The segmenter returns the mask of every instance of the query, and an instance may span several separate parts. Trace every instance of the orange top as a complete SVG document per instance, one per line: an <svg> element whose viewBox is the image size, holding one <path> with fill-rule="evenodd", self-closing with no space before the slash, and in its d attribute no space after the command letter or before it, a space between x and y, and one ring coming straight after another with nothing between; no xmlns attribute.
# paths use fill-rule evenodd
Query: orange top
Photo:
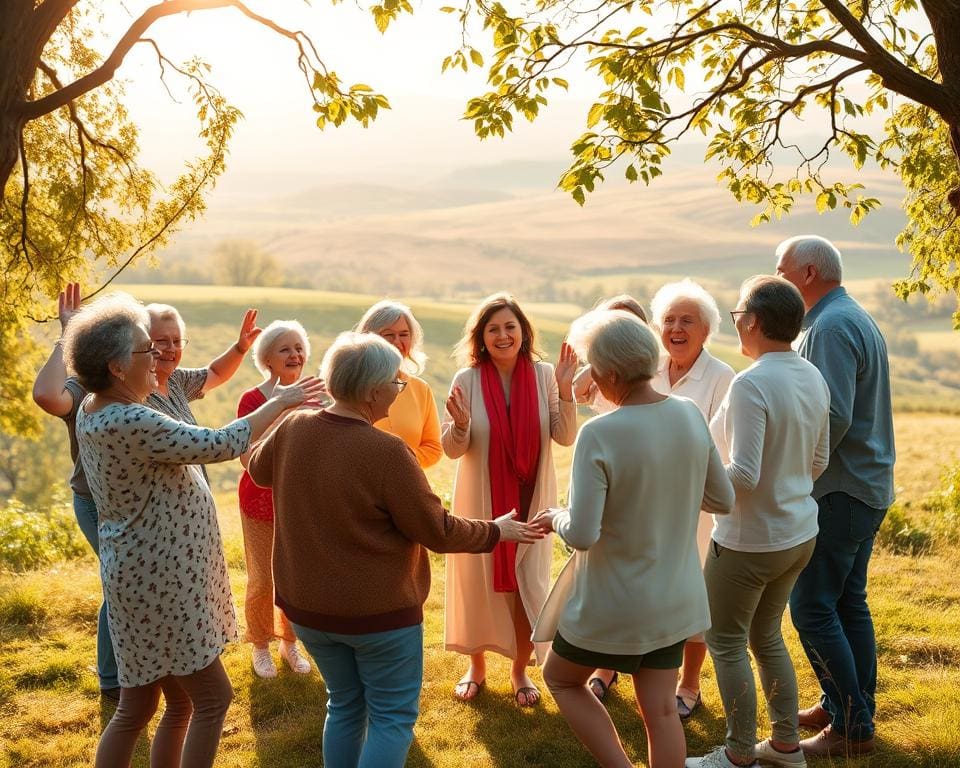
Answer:
<svg viewBox="0 0 960 768"><path fill-rule="evenodd" d="M414 453L420 466L425 469L437 463L442 455L442 448L440 440L440 427L437 409L432 392L427 382L418 377L400 373L408 383L391 406L388 415L374 424L377 428L400 437Z"/></svg>

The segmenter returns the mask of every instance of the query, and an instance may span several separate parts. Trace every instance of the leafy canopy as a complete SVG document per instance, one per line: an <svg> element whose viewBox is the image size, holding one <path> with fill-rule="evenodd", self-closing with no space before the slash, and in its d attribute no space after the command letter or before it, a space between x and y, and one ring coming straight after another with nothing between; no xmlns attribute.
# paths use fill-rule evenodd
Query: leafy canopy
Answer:
<svg viewBox="0 0 960 768"><path fill-rule="evenodd" d="M306 33L287 29L231 0L175 0L139 4L143 8L106 58L94 48L94 32L108 14L130 14L137 10L128 3L106 4L68 0L7 0L0 8L0 312L0 431L36 434L37 422L27 405L33 378L44 354L31 335L32 321L50 319L50 301L68 280L89 284L94 275L110 274L101 289L126 266L160 248L180 225L204 213L204 197L225 169L228 146L241 113L228 103L209 79L210 67L199 58L176 64L165 56L160 43L147 35L154 22L166 16L228 7L238 12L234 23L253 23L288 40L321 129L354 120L367 127L390 103L365 84L344 85L337 73L327 68ZM138 131L124 107L124 84L113 77L133 45L148 45L156 55L158 76L167 84L179 79L189 90L205 152L186 161L178 178L166 185L139 163Z"/></svg>
<svg viewBox="0 0 960 768"><path fill-rule="evenodd" d="M910 221L896 243L913 256L911 275L894 285L901 298L938 289L960 293L960 282L954 257L960 250L958 150L960 138L960 6L947 0L888 0L844 3L839 0L628 0L541 0L513 8L497 1L469 0L463 7L442 9L458 15L465 31L464 44L445 61L443 66L485 66L465 34L479 17L494 52L487 68L489 91L468 101L466 112L480 138L505 135L518 115L533 122L548 103L548 91L569 86L561 74L570 67L583 66L597 77L600 89L586 116L586 131L572 143L573 162L558 182L581 206L611 166L619 162L628 181L650 183L661 174L672 145L691 133L707 138L706 158L720 164L719 177L736 199L759 207L754 226L789 213L799 195L813 194L818 211L844 207L855 226L880 202L861 193L862 185L828 178L828 160L839 154L859 169L871 162L900 175L907 193L903 204ZM820 131L815 145L801 139L813 129Z"/></svg>

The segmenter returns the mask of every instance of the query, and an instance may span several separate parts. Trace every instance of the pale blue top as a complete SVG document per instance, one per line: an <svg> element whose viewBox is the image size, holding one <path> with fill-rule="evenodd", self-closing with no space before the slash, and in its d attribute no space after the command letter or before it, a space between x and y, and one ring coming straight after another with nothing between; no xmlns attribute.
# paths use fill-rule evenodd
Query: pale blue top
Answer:
<svg viewBox="0 0 960 768"><path fill-rule="evenodd" d="M894 500L893 470L895 461L895 447L888 359L885 341L872 316L841 287L837 287L824 296L806 315L803 324L804 332L798 352L819 369L830 389L830 455L828 467L814 484L813 497L818 499L832 492L843 492L876 509L887 509Z"/></svg>

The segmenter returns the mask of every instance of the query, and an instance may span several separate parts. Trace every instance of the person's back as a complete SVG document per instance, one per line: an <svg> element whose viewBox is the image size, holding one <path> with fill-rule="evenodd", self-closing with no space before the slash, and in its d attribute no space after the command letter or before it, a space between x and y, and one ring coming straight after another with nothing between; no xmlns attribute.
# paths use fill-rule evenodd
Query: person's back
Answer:
<svg viewBox="0 0 960 768"><path fill-rule="evenodd" d="M829 392L821 374L809 363L793 352L768 352L734 378L729 393L714 422L713 431L737 493L737 502L731 515L718 519L713 537L719 544L740 551L781 551L811 538L817 534L817 505L810 496L814 476L825 467Z"/></svg>
<svg viewBox="0 0 960 768"><path fill-rule="evenodd" d="M715 486L705 490L712 453L715 470L720 461L703 419L694 402L682 398L670 397L656 403L621 407L585 423L578 438L576 451L590 461L575 461L571 485L571 518L575 524L557 531L572 546L585 550L577 575L579 583L561 621L561 633L573 643L595 644L600 637L610 653L641 653L668 645L706 629L709 619L695 536L701 505L723 495Z"/></svg>
<svg viewBox="0 0 960 768"><path fill-rule="evenodd" d="M322 411L302 411L289 416L269 439L269 453L261 452L256 464L251 460L251 477L258 482L267 463L271 472L275 512L274 574L278 604L294 622L326 627L327 631L370 632L419 622L430 583L429 559L421 543L440 552L453 545L477 550L492 547L490 526L467 522L471 527L452 536L440 500L433 494L412 453L398 437L375 428L365 422Z"/></svg>
<svg viewBox="0 0 960 768"><path fill-rule="evenodd" d="M868 312L841 287L827 294L809 312L805 321L806 332L800 342L799 353L822 372L831 389L831 450L829 466L814 485L813 495L816 500L836 490L848 493L873 508L886 509L894 499L893 472L895 453L888 357L886 344L881 332Z"/></svg>

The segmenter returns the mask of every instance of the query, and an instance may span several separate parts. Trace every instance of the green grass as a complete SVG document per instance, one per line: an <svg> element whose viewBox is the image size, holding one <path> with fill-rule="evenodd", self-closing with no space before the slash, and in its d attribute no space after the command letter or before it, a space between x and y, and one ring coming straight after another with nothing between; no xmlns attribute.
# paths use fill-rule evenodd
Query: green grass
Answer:
<svg viewBox="0 0 960 768"><path fill-rule="evenodd" d="M93 671L95 625L100 596L95 559L87 558L21 574L0 573L0 768L30 766L57 768L89 764L108 711L100 708ZM960 687L960 584L953 576L955 558L950 550L937 550L916 559L879 551L874 558L871 598L880 643L879 754L852 766L960 766L960 705L955 693ZM454 701L450 692L465 667L463 659L442 649L443 559L433 557L434 585L426 607L425 676L421 713L409 764L426 768L546 766L568 768L593 765L560 716L548 694L537 711L520 711L512 702L506 660L490 656L488 685L476 703L465 706ZM304 680L286 672L273 682L256 679L250 669L248 648L236 643L223 657L236 690L217 764L229 768L319 766L325 690L317 673ZM337 332L352 327L377 296L294 290L187 286L123 286L145 301L175 301L189 326L184 365L204 365L233 341L244 309L259 306L262 324L278 318L298 318L311 333L313 370ZM904 519L924 529L936 530L931 511L919 502L936 487L943 465L960 460L960 416L908 411L960 410L957 390L898 379L896 427L898 444L897 485ZM439 400L458 365L448 356L473 305L407 298L424 326L430 360L426 376ZM245 583L242 542L235 493L240 467L234 462L211 468L239 618ZM723 740L722 715L709 661L704 678L705 709L686 726L689 754L698 754ZM200 423L221 424L231 419L240 392L260 381L254 367L246 362L234 380L194 405ZM627 683L614 688L609 707L632 760L645 765L645 736ZM565 329L580 308L567 304L527 304L548 353L555 356ZM805 702L813 700L816 685L789 623L784 622ZM734 337L721 332L710 351L738 369L746 365ZM435 488L448 500L456 464L445 459L428 473ZM553 446L560 489L566 488L571 451ZM623 290L622 276L599 276L604 294ZM147 765L144 744L133 765ZM731 278L719 273L713 291Z"/></svg>
<svg viewBox="0 0 960 768"><path fill-rule="evenodd" d="M89 764L110 709L101 709L93 671L95 626L99 595L95 561L90 557L43 571L0 574L0 767L63 768ZM955 558L953 551L937 551L916 559L879 551L872 562L871 600L877 628L880 668L878 696L878 753L870 759L834 763L866 768L949 767L960 765L960 616L960 584L953 577ZM471 766L578 768L594 764L562 720L548 693L541 708L522 712L512 702L506 660L491 655L487 686L475 704L461 705L450 694L465 665L463 657L444 651L442 642L443 558L432 557L434 584L426 607L425 676L420 717L408 765L423 768L464 768ZM237 695L229 713L217 765L226 768L277 768L319 765L325 696L322 681L316 673L305 679L284 671L276 681L262 681L252 675L247 646L235 643L223 656ZM924 523L919 501L936 486L941 464L960 458L960 417L899 413L896 419L899 458L897 473L898 494L909 515ZM688 751L695 755L723 741L722 713L709 660L703 686L705 708L686 726ZM610 711L632 760L645 766L645 735L627 682L612 689ZM218 501L238 616L245 584L238 513L232 493L219 495ZM804 703L814 700L816 684L788 620L784 631L796 664ZM446 460L430 471L431 480L442 493L449 493L454 463ZM569 449L554 449L562 488L569 473ZM146 742L138 751L134 766L147 766Z"/></svg>

